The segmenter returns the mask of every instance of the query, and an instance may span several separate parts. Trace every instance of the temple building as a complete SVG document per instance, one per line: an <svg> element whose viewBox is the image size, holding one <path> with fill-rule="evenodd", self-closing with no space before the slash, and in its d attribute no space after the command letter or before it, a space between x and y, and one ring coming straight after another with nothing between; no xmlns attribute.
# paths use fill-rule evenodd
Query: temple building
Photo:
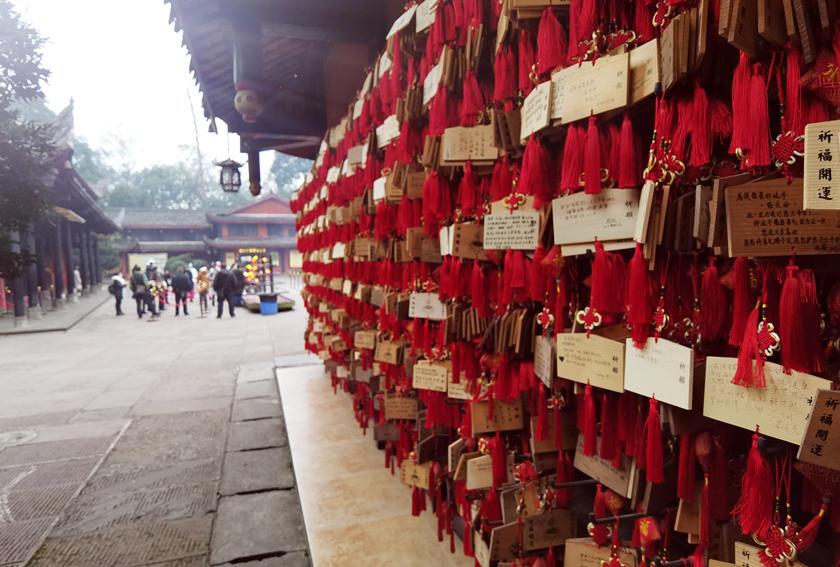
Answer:
<svg viewBox="0 0 840 567"><path fill-rule="evenodd" d="M17 325L25 325L27 318L40 318L50 310L59 308L67 301L75 301L79 296L89 294L103 279L97 239L118 230L117 226L98 206L99 195L90 187L74 168L71 161L73 151L69 144L73 122L71 105L58 116L53 124L58 152L51 161L48 175L44 182L49 189L47 195L53 205L53 213L17 235L20 248L34 254L37 258L20 277L5 281L0 278L0 312L12 311ZM77 269L79 278L74 277Z"/></svg>
<svg viewBox="0 0 840 567"><path fill-rule="evenodd" d="M108 214L121 229L123 239L118 243L122 270L128 272L133 265L143 265L151 259L162 266L170 256L185 254L210 262L221 261L227 266L240 261L240 257L255 254L270 254L275 272L281 272L301 267L300 257L296 249L295 216L290 210L288 201L272 193L231 210L220 212L178 211L148 211L125 209L109 209Z"/></svg>

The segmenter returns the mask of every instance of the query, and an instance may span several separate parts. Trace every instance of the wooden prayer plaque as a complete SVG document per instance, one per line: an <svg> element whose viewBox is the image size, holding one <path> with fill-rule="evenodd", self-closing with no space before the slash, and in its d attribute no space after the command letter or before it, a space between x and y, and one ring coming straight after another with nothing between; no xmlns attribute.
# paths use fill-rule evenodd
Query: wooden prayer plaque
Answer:
<svg viewBox="0 0 840 567"><path fill-rule="evenodd" d="M637 482L637 468L633 460L622 454L621 465L619 469L614 468L610 461L602 459L598 456L600 444L600 436L597 440L596 454L592 456L583 456L583 436L579 435L578 441L573 463L574 468L593 478L600 479L601 483L623 497L630 499L633 495L633 489Z"/></svg>
<svg viewBox="0 0 840 567"><path fill-rule="evenodd" d="M582 538L571 538L566 540L564 554L564 567L602 567L602 562L607 562L610 557L610 546L599 546L593 541L591 537L584 537ZM627 567L636 567L637 563L637 555L635 550L629 547L623 546L619 548L619 557L621 564Z"/></svg>
<svg viewBox="0 0 840 567"><path fill-rule="evenodd" d="M394 419L401 420L412 420L416 419L418 410L418 402L417 398L398 397L395 395L386 395L384 402L385 419L390 420Z"/></svg>
<svg viewBox="0 0 840 567"><path fill-rule="evenodd" d="M624 392L624 379L625 343L593 334L588 337L583 333L559 333L557 337L557 374L560 378L564 378L583 384L590 383L596 387L618 392Z"/></svg>
<svg viewBox="0 0 840 567"><path fill-rule="evenodd" d="M784 177L726 188L726 210L729 254L734 257L741 256L755 257L778 256L789 256L794 249L797 254L840 254L840 211L803 210L803 185L801 179L794 179L790 186Z"/></svg>
<svg viewBox="0 0 840 567"><path fill-rule="evenodd" d="M647 341L643 350L633 346L632 339L627 339L625 353L624 388L648 397L654 397L658 400L688 410L692 409L692 391L693 383L694 351L690 348L661 338L657 340L651 336Z"/></svg>
<svg viewBox="0 0 840 567"><path fill-rule="evenodd" d="M528 515L524 521L523 546L526 551L530 551L563 545L567 539L575 536L575 528L574 519L571 511L563 508L557 508L540 514Z"/></svg>
<svg viewBox="0 0 840 567"><path fill-rule="evenodd" d="M707 357L703 413L707 417L754 431L759 424L761 434L797 444L802 441L808 422L808 418L818 390L829 389L831 382L825 379L794 371L790 375L784 374L781 365L765 361L766 388L750 388L734 385L731 381L737 369L737 358Z"/></svg>
<svg viewBox="0 0 840 567"><path fill-rule="evenodd" d="M524 427L524 418L523 405L520 397L511 402L507 402L493 399L493 421L488 418L489 401L473 402L471 406L472 434L477 434L490 432L519 430Z"/></svg>
<svg viewBox="0 0 840 567"><path fill-rule="evenodd" d="M805 210L840 210L840 162L840 120L806 124L805 129L803 199L803 205Z"/></svg>
<svg viewBox="0 0 840 567"><path fill-rule="evenodd" d="M415 486L422 489L429 489L429 474L432 464L431 462L420 464L415 464L412 459L403 459L400 469L400 478L402 483L413 487Z"/></svg>
<svg viewBox="0 0 840 567"><path fill-rule="evenodd" d="M797 454L797 460L826 467L836 470L840 470L840 412L838 408L840 404L840 392L829 390L818 390L815 402L812 407L807 426Z"/></svg>

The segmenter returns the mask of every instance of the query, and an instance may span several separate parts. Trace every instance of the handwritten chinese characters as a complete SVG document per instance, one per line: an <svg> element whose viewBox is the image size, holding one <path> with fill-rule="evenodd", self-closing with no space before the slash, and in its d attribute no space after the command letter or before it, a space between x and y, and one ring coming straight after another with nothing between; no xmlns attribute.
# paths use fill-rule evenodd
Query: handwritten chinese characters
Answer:
<svg viewBox="0 0 840 567"><path fill-rule="evenodd" d="M643 349L634 348L632 339L627 339L625 365L624 387L629 390L687 410L692 410L692 400L694 353L692 349L664 339L649 338Z"/></svg>
<svg viewBox="0 0 840 567"><path fill-rule="evenodd" d="M581 66L573 65L562 70L552 76L553 89L551 109L551 120L559 119L564 124L596 114L627 106L629 87L629 55L625 53L616 55L600 57L592 63L585 63Z"/></svg>
<svg viewBox="0 0 840 567"><path fill-rule="evenodd" d="M810 410L819 389L829 389L831 381L795 371L790 375L784 374L780 365L766 361L764 366L767 382L766 388L747 388L731 384L737 365L737 358L707 357L703 414L707 417L752 430L759 424L761 434L797 444L802 440L808 420Z"/></svg>
<svg viewBox="0 0 840 567"><path fill-rule="evenodd" d="M804 185L803 192L804 208L808 210L815 209L840 210L840 120L825 122L806 124L805 132Z"/></svg>
<svg viewBox="0 0 840 567"><path fill-rule="evenodd" d="M803 210L802 181L795 179L790 186L784 177L743 185L734 186L726 188L726 207L728 246L731 256L747 256L756 257L789 255L793 248L799 254L840 254L840 211Z"/></svg>
<svg viewBox="0 0 840 567"><path fill-rule="evenodd" d="M835 470L840 470L840 391L820 390L816 394L816 399L813 405L807 427L797 457L801 461L828 467Z"/></svg>
<svg viewBox="0 0 840 567"><path fill-rule="evenodd" d="M605 189L598 195L589 195L582 192L553 200L552 207L555 244L590 243L597 239L603 241L628 239L633 238L639 204L639 194L638 190L618 189Z"/></svg>
<svg viewBox="0 0 840 567"><path fill-rule="evenodd" d="M513 213L505 213L489 214L484 217L484 230L483 241L484 249L491 250L533 250L537 248L539 242L540 222L540 214L536 212L517 212Z"/></svg>
<svg viewBox="0 0 840 567"><path fill-rule="evenodd" d="M581 383L590 383L595 387L618 392L624 392L624 343L592 334L588 337L582 333L559 333L557 337L557 374L560 378L564 378Z"/></svg>

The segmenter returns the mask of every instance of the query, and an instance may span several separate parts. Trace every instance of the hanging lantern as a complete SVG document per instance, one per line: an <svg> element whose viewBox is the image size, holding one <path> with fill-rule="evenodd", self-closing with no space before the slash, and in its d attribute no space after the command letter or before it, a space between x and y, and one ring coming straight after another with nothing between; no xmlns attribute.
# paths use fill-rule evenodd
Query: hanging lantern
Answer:
<svg viewBox="0 0 840 567"><path fill-rule="evenodd" d="M236 92L234 100L234 106L238 113L242 116L242 120L246 123L255 123L258 116L263 112L263 104L260 95L256 90L245 88Z"/></svg>
<svg viewBox="0 0 840 567"><path fill-rule="evenodd" d="M241 184L241 178L239 168L243 165L228 158L221 162L215 162L215 165L222 167L220 174L220 184L224 192L234 193L239 191Z"/></svg>

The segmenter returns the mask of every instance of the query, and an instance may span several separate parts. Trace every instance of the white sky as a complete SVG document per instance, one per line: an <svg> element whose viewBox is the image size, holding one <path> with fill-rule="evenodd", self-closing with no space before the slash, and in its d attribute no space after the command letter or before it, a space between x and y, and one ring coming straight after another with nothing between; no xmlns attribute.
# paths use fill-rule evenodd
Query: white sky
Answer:
<svg viewBox="0 0 840 567"><path fill-rule="evenodd" d="M95 147L112 149L116 135L128 141L132 150L134 168L179 161L182 155L179 145L195 145L194 125L187 93L191 98L198 124L200 148L206 165L227 158L226 129L224 122L217 120L218 134L208 133L209 122L204 118L199 91L189 71L189 55L181 45L181 37L168 22L170 6L161 0L12 0L18 11L47 41L43 50L43 65L52 72L45 90L48 106L57 113L74 98L75 132ZM229 140L232 159L246 161L245 155L239 153L239 137L232 133ZM274 158L274 151L261 152L261 168L264 179Z"/></svg>

